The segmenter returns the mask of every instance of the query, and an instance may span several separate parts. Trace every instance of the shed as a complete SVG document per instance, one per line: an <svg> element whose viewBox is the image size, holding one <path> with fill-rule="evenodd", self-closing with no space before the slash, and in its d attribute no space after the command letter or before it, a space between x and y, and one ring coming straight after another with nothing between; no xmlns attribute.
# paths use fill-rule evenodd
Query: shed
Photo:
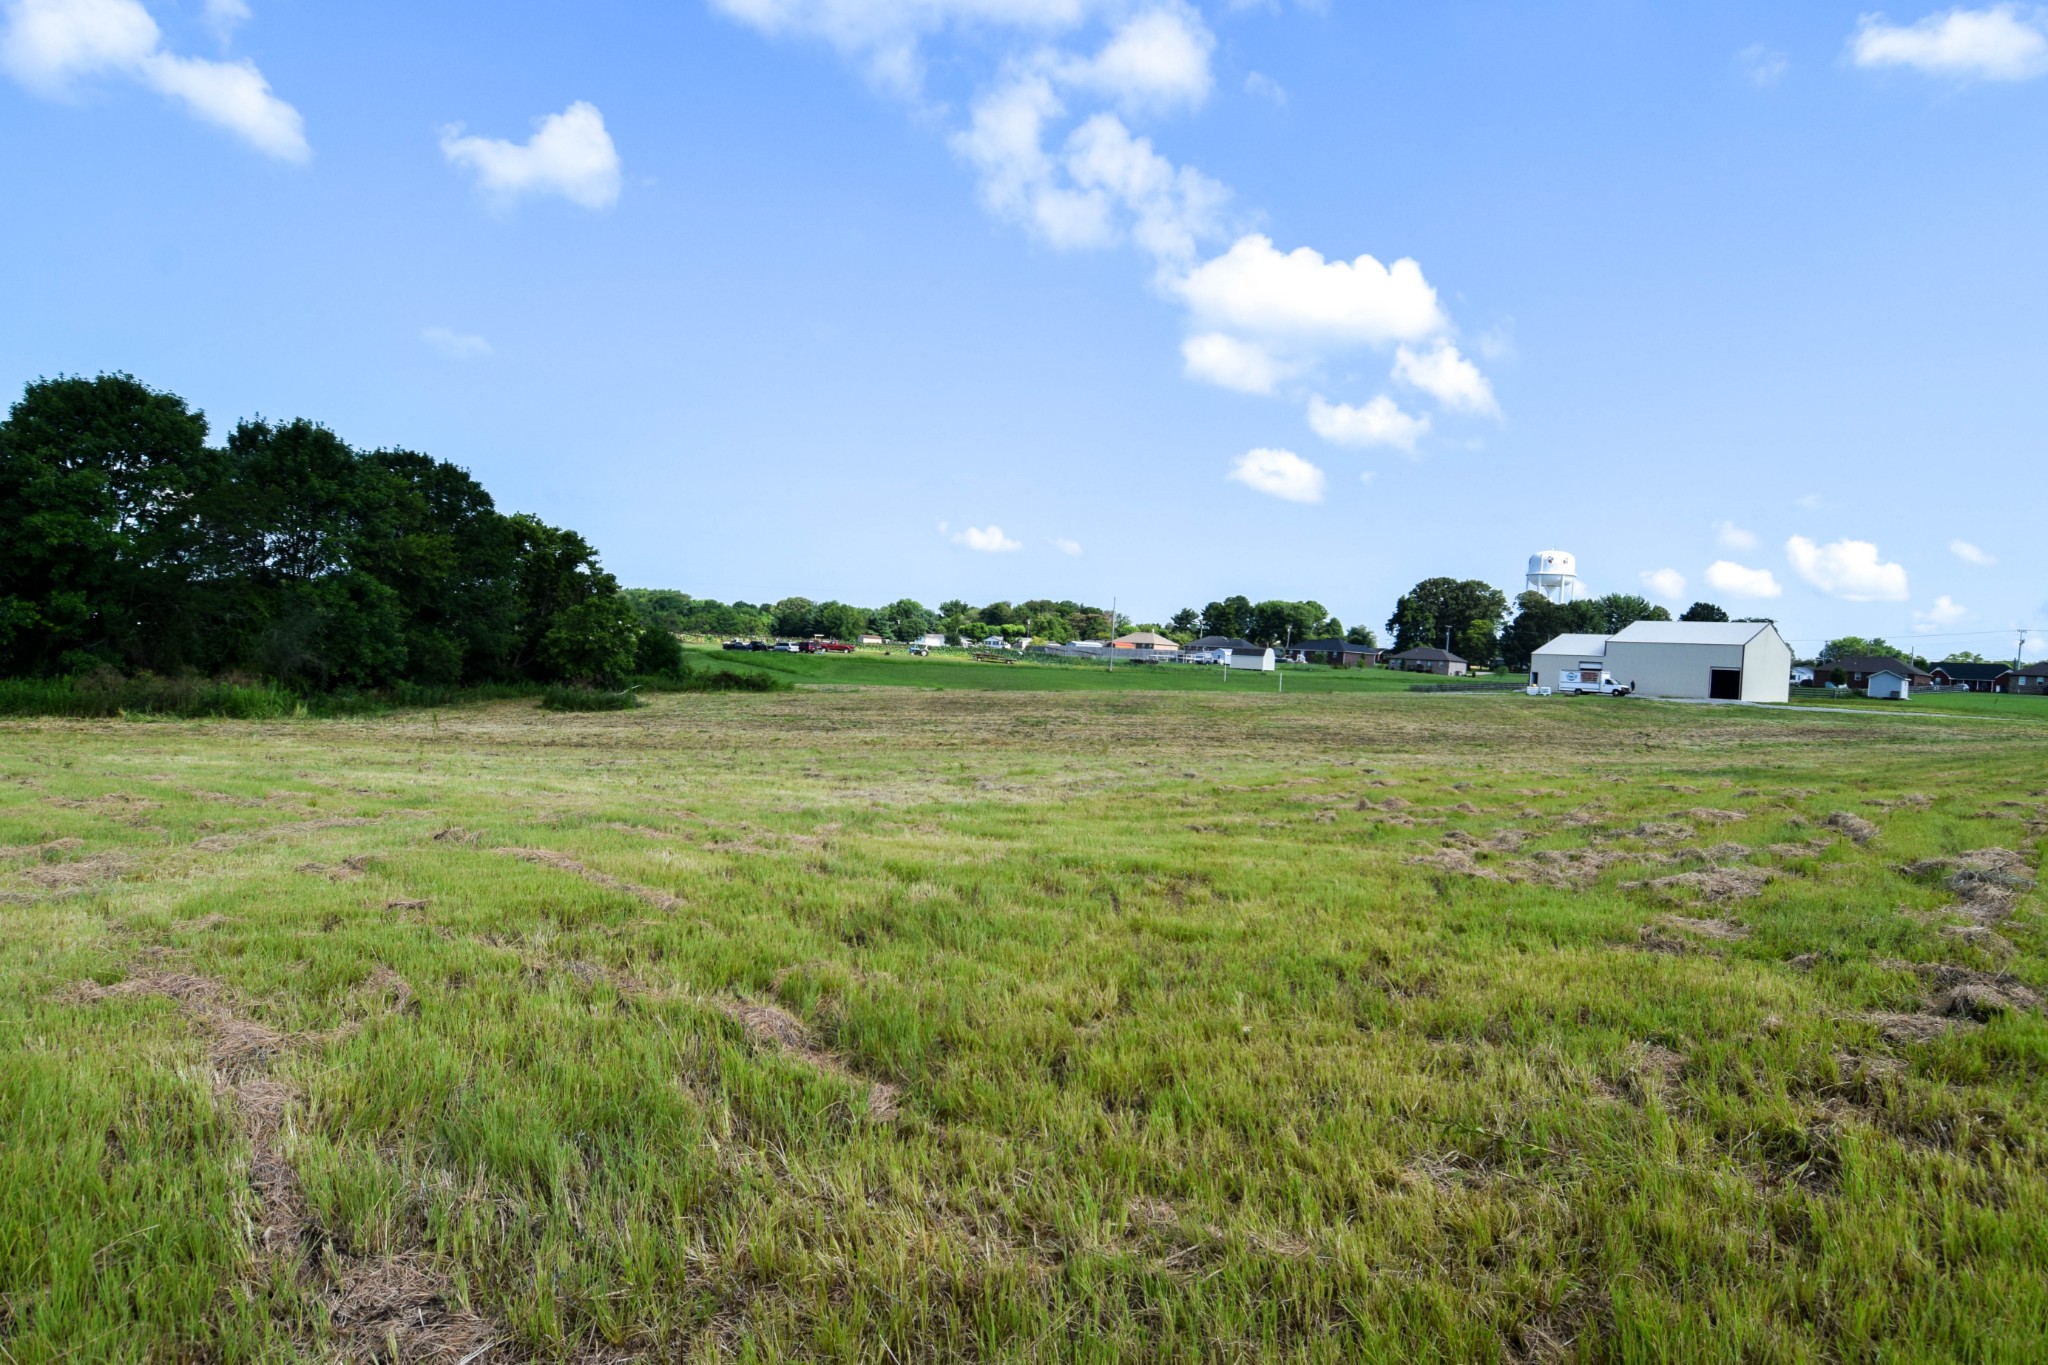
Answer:
<svg viewBox="0 0 2048 1365"><path fill-rule="evenodd" d="M1446 676L1461 676L1470 672L1466 659L1440 648L1432 647L1417 647L1388 656L1388 661L1394 668L1404 671L1424 672Z"/></svg>
<svg viewBox="0 0 2048 1365"><path fill-rule="evenodd" d="M1908 675L1889 669L1881 669L1867 676L1866 693L1869 698L1906 700L1910 698L1912 681Z"/></svg>
<svg viewBox="0 0 2048 1365"><path fill-rule="evenodd" d="M1542 646L1531 656L1530 685L1557 688L1583 683L1598 683L1605 675L1608 637L1604 635L1573 633L1559 636ZM1565 674L1573 675L1568 681Z"/></svg>
<svg viewBox="0 0 2048 1365"><path fill-rule="evenodd" d="M1640 696L1784 703L1789 700L1792 650L1769 622L1679 622L1637 621L1608 639L1604 657L1609 675Z"/></svg>
<svg viewBox="0 0 2048 1365"><path fill-rule="evenodd" d="M1252 645L1231 648L1224 661L1229 668L1257 671L1274 671L1276 667L1275 655L1272 648Z"/></svg>

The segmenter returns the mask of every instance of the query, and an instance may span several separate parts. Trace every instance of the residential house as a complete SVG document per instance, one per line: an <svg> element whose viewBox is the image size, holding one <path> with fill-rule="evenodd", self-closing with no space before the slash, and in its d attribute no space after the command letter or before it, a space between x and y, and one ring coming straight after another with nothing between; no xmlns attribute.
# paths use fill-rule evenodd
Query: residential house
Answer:
<svg viewBox="0 0 2048 1365"><path fill-rule="evenodd" d="M1404 671L1421 672L1447 676L1460 676L1468 674L1470 669L1466 660L1451 652L1433 646L1413 648L1389 656L1388 661L1392 667Z"/></svg>
<svg viewBox="0 0 2048 1365"><path fill-rule="evenodd" d="M1302 642L1292 647L1311 663L1325 663L1339 667L1360 667L1377 665L1384 652L1376 647L1362 645L1342 639L1323 639Z"/></svg>
<svg viewBox="0 0 2048 1365"><path fill-rule="evenodd" d="M2012 692L2030 695L2041 695L2048 694L2048 660L2016 670L2012 676Z"/></svg>
<svg viewBox="0 0 2048 1365"><path fill-rule="evenodd" d="M2012 667L2006 664L1957 661L1943 661L1931 666L1929 670L1935 683L1945 686L1965 686L1972 692L2003 693L2011 691Z"/></svg>
<svg viewBox="0 0 2048 1365"><path fill-rule="evenodd" d="M1879 672L1888 671L1903 677L1913 686L1928 686L1934 681L1927 671L1916 667L1909 661L1890 656L1843 657L1820 664L1815 668L1815 680L1820 683L1830 682L1835 669L1840 669L1845 676L1845 686L1859 690L1867 689L1871 676Z"/></svg>

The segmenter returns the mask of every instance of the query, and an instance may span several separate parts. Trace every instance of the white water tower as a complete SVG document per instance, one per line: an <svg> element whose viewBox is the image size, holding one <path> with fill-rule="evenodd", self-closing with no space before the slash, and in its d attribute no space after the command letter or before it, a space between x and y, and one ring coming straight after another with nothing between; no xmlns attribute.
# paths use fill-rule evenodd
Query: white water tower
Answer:
<svg viewBox="0 0 2048 1365"><path fill-rule="evenodd" d="M1542 593L1552 602L1561 603L1570 601L1577 595L1578 587L1575 556L1571 553L1559 550L1543 550L1529 557L1526 581L1527 589Z"/></svg>

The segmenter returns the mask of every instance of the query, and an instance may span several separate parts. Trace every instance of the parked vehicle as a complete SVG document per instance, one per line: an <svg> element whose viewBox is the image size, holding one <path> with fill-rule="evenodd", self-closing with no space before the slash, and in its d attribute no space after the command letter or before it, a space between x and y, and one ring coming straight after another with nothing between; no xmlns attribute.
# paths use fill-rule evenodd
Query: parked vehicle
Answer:
<svg viewBox="0 0 2048 1365"><path fill-rule="evenodd" d="M1557 691L1569 696L1591 695L1625 697L1631 694L1631 687L1604 676L1596 680L1586 681L1572 681L1573 675L1568 673L1562 675Z"/></svg>
<svg viewBox="0 0 2048 1365"><path fill-rule="evenodd" d="M805 652L805 646L792 642L780 642L771 647L774 652L781 652L794 653Z"/></svg>
<svg viewBox="0 0 2048 1365"><path fill-rule="evenodd" d="M819 652L838 653L855 653L855 646L840 641L825 641L818 646Z"/></svg>

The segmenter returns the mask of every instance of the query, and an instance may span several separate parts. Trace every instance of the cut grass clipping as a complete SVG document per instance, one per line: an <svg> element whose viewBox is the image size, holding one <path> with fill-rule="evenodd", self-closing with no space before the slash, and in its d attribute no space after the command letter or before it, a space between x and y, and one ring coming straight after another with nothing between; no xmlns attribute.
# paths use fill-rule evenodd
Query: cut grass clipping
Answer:
<svg viewBox="0 0 2048 1365"><path fill-rule="evenodd" d="M642 705L633 690L610 691L585 687L553 686L543 691L539 704L542 709L563 712L599 712L632 710Z"/></svg>
<svg viewBox="0 0 2048 1365"><path fill-rule="evenodd" d="M2038 882L2048 808L2048 730L2033 722L1401 694L1297 694L1072 693L840 688L753 695L653 695L635 712L571 725L520 700L320 722L0 723L0 1361L981 1362L2040 1361L2048 1335L2048 978Z"/></svg>

